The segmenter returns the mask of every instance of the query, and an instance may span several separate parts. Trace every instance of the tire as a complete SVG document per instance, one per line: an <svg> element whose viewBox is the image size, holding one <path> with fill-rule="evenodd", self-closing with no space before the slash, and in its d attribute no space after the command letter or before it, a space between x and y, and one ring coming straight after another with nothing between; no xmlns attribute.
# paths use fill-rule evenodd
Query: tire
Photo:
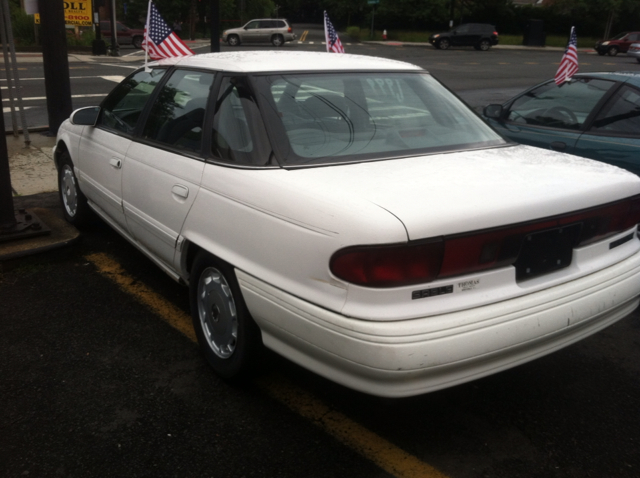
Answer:
<svg viewBox="0 0 640 478"><path fill-rule="evenodd" d="M240 45L240 40L238 36L236 35L231 35L227 37L227 42L229 46L236 46Z"/></svg>
<svg viewBox="0 0 640 478"><path fill-rule="evenodd" d="M195 258L190 276L190 305L193 324L200 348L208 362L217 374L224 379L240 379L248 376L257 369L263 349L260 330L251 317L246 307L232 267L228 264L201 250Z"/></svg>
<svg viewBox="0 0 640 478"><path fill-rule="evenodd" d="M617 55L619 51L618 47L614 46L612 46L607 50L607 54L610 56L615 56Z"/></svg>
<svg viewBox="0 0 640 478"><path fill-rule="evenodd" d="M604 56L606 52L601 50L599 50L597 51L598 55L603 56Z"/></svg>
<svg viewBox="0 0 640 478"><path fill-rule="evenodd" d="M91 212L86 198L80 189L78 183L74 170L73 163L68 152L63 152L59 159L58 178L59 197L61 202L63 213L66 221L77 227L81 227L87 224L91 217Z"/></svg>
<svg viewBox="0 0 640 478"><path fill-rule="evenodd" d="M491 45L490 41L485 39L486 40L481 40L478 45L478 50L484 51L488 51L490 49Z"/></svg>
<svg viewBox="0 0 640 478"><path fill-rule="evenodd" d="M271 39L271 41L272 45L278 47L282 46L285 42L284 43L284 38L280 35L273 35Z"/></svg>
<svg viewBox="0 0 640 478"><path fill-rule="evenodd" d="M640 63L640 58L636 58L637 62Z"/></svg>
<svg viewBox="0 0 640 478"><path fill-rule="evenodd" d="M450 46L450 41L447 39L441 39L438 43L438 48L442 50L447 50Z"/></svg>
<svg viewBox="0 0 640 478"><path fill-rule="evenodd" d="M132 44L136 49L140 49L142 48L143 38L144 37L138 36L134 36L132 40Z"/></svg>

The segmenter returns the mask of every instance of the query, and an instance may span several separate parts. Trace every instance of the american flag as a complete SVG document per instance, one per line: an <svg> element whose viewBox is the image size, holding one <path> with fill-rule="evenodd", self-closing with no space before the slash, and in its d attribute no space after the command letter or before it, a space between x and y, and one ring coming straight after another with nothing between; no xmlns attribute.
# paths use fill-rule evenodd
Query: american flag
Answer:
<svg viewBox="0 0 640 478"><path fill-rule="evenodd" d="M325 36L327 48L327 52L343 53L345 52L337 33L330 20L328 16L326 11L324 11L324 18Z"/></svg>
<svg viewBox="0 0 640 478"><path fill-rule="evenodd" d="M194 55L195 54L171 29L162 18L153 2L149 1L149 6L147 18L147 24L145 25L144 38L142 46L153 60Z"/></svg>
<svg viewBox="0 0 640 478"><path fill-rule="evenodd" d="M577 36L575 32L575 27L572 27L569 43L562 58L560 65L555 76L555 83L559 85L563 84L565 81L569 81L574 74L578 71L577 40Z"/></svg>

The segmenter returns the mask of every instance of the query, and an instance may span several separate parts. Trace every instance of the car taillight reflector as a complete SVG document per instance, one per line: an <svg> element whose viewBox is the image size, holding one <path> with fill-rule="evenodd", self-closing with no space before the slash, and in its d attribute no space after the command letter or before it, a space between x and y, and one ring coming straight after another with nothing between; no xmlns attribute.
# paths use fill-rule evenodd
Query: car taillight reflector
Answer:
<svg viewBox="0 0 640 478"><path fill-rule="evenodd" d="M528 235L537 232L579 224L580 230L574 247L584 246L629 229L640 222L640 195L628 199L573 213L493 229L400 244L373 246L354 246L337 251L330 260L330 269L335 276L350 283L374 288L397 287L430 282L438 278L444 278L512 265L518 258L523 242Z"/></svg>
<svg viewBox="0 0 640 478"><path fill-rule="evenodd" d="M292 27L289 27L288 29L288 33L292 33Z"/></svg>

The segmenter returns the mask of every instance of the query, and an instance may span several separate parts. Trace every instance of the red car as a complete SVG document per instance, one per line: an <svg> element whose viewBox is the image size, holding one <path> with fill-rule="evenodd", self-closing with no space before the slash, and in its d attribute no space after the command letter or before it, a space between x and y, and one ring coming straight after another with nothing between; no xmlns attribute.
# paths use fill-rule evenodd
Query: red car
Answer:
<svg viewBox="0 0 640 478"><path fill-rule="evenodd" d="M142 45L144 33L144 29L133 29L128 27L120 22L116 22L117 38L118 45L132 45L138 49L142 48ZM111 38L111 22L107 21L101 21L100 26L101 34L106 40Z"/></svg>
<svg viewBox="0 0 640 478"><path fill-rule="evenodd" d="M640 42L640 32L625 32L615 36L615 37L610 40L601 40L596 43L595 48L599 55L603 55L607 54L611 56L615 56L619 53L626 53L633 42Z"/></svg>

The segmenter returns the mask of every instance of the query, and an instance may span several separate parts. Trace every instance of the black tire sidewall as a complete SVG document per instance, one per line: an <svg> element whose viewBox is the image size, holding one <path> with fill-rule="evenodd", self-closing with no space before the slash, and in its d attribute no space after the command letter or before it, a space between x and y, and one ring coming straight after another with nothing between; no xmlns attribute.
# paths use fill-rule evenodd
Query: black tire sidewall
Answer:
<svg viewBox="0 0 640 478"><path fill-rule="evenodd" d="M197 255L191 268L189 293L190 297L190 307L192 320L199 346L207 361L218 375L223 378L229 380L245 378L253 373L257 368L263 348L260 330L251 317L245 303L232 266L225 262L216 258L202 250ZM217 269L225 278L231 290L236 307L238 324L238 335L235 350L229 358L224 359L216 355L209 345L203 331L199 316L197 294L200 278L205 269L212 267Z"/></svg>

